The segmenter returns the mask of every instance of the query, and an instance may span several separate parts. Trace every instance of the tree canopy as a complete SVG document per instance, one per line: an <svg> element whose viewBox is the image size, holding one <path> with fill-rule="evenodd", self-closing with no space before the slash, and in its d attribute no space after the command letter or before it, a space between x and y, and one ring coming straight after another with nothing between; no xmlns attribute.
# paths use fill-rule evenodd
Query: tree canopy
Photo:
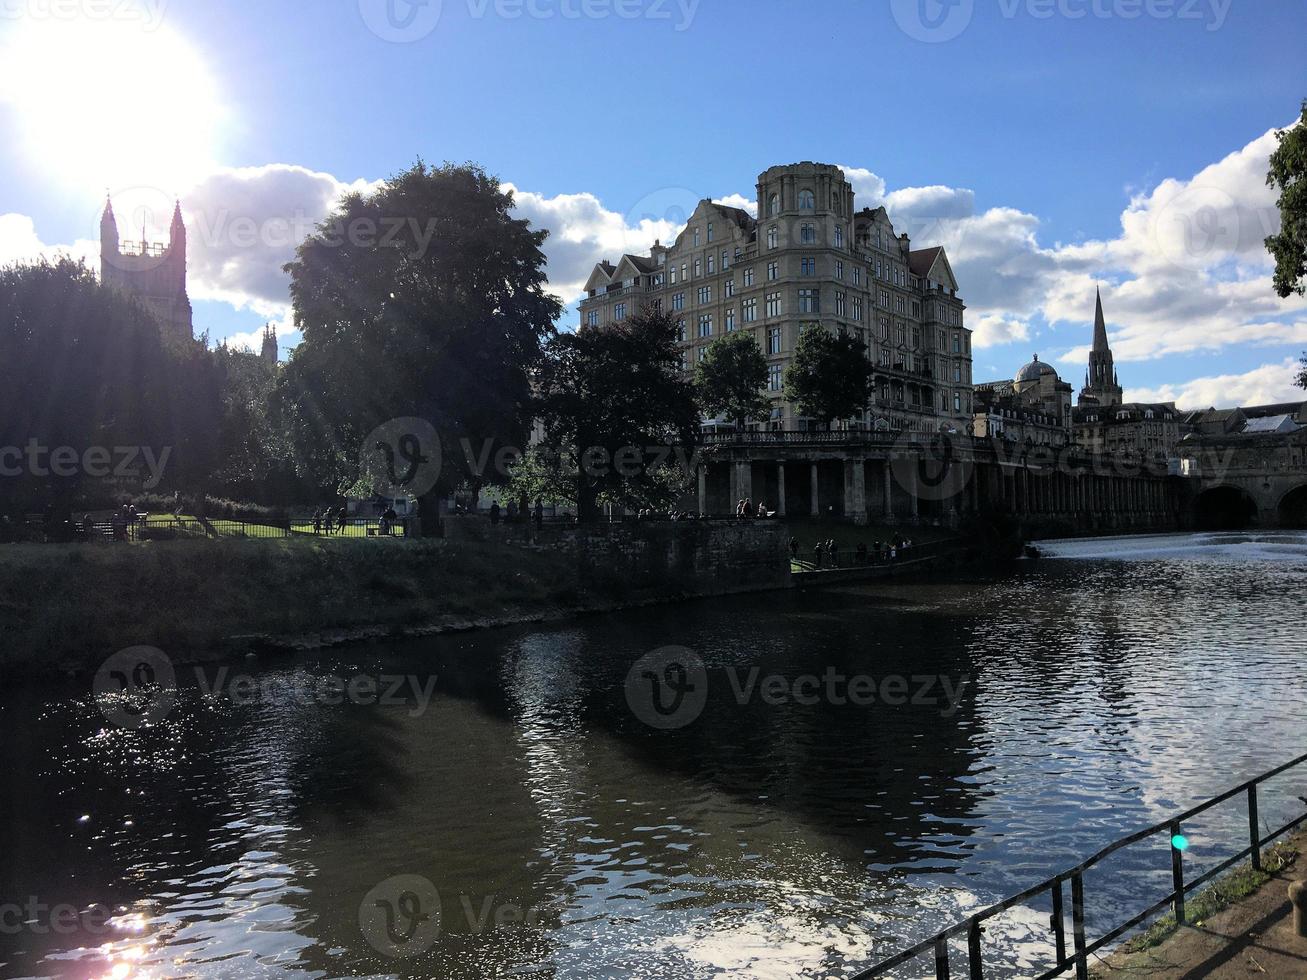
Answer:
<svg viewBox="0 0 1307 980"><path fill-rule="evenodd" d="M289 359L279 392L300 467L320 480L349 485L358 479L369 433L392 420L414 418L428 423L439 445L414 448L428 459L435 453L441 461L433 484L414 488L425 518L432 517L438 495L465 484L479 485L504 479L494 468L480 465L502 448L525 446L531 415L531 376L562 307L547 291L542 246L548 233L512 216L513 195L476 165L431 167L419 162L369 194L350 194L298 249L296 260L288 264L295 320L304 337Z"/></svg>
<svg viewBox="0 0 1307 980"><path fill-rule="evenodd" d="M763 390L767 382L767 362L755 337L749 332L739 331L720 336L707 347L695 370L695 384L700 406L705 414L735 422L741 429L747 421L767 418L770 413L770 402Z"/></svg>
<svg viewBox="0 0 1307 980"><path fill-rule="evenodd" d="M1303 101L1299 123L1287 131L1277 132L1278 147L1271 155L1267 184L1279 191L1278 206L1281 218L1281 232L1266 239L1265 245L1275 260L1274 287L1280 297L1286 298L1292 294L1307 295L1307 100Z"/></svg>
<svg viewBox="0 0 1307 980"><path fill-rule="evenodd" d="M818 324L810 324L801 331L793 360L785 375L785 394L801 414L815 419L828 426L833 420L849 418L863 411L870 402L874 388L873 368L868 358L866 344L851 335L827 331Z"/></svg>
<svg viewBox="0 0 1307 980"><path fill-rule="evenodd" d="M569 485L582 522L595 519L600 498L631 509L666 506L681 489L686 474L675 466L676 451L689 452L696 443L699 415L692 384L681 377L677 322L666 314L647 306L633 317L606 327L583 327L575 333L560 333L550 341L540 375L538 407L543 433L542 452L534 454L533 467L538 468L541 455L548 455L555 486Z"/></svg>

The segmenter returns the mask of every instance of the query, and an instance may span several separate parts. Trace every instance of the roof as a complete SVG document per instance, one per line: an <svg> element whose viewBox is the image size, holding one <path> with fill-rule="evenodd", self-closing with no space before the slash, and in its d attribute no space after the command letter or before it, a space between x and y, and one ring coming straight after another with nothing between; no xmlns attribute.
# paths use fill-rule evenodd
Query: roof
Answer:
<svg viewBox="0 0 1307 980"><path fill-rule="evenodd" d="M1278 433L1295 431L1301 427L1294 420L1293 416L1288 413L1274 416L1264 416L1249 419L1242 431L1246 434Z"/></svg>
<svg viewBox="0 0 1307 980"><path fill-rule="evenodd" d="M936 259L944 251L941 245L928 248L909 251L908 260L909 268L913 274L923 277L928 276Z"/></svg>

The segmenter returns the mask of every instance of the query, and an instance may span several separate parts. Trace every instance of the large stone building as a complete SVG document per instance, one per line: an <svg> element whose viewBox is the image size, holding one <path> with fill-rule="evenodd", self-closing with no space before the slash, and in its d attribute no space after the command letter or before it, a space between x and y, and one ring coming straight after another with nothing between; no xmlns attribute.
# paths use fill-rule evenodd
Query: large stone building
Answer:
<svg viewBox="0 0 1307 980"><path fill-rule="evenodd" d="M1108 341L1101 292L1096 298L1095 325L1085 384L1073 413L1074 437L1076 444L1092 451L1154 459L1170 458L1185 433L1184 416L1173 403L1125 403Z"/></svg>
<svg viewBox="0 0 1307 980"><path fill-rule="evenodd" d="M168 245L153 243L143 240L138 242L121 241L111 201L106 201L100 224L101 254L101 281L135 294L157 320L165 334L188 340L193 339L192 310L186 287L186 231L178 202L173 214Z"/></svg>
<svg viewBox="0 0 1307 980"><path fill-rule="evenodd" d="M1052 365L1039 360L1037 353L1031 362L1020 369L1013 380L981 383L976 385L973 433L977 438L994 438L1024 445L1066 446L1070 441L1072 428L1072 386L1061 380Z"/></svg>
<svg viewBox="0 0 1307 980"><path fill-rule="evenodd" d="M807 430L812 423L783 398L783 379L802 328L811 323L863 339L875 366L876 392L872 404L848 425L888 431L970 430L973 407L971 341L958 286L942 247L912 250L907 234L896 234L884 208L856 210L854 190L839 167L807 162L770 168L759 176L756 187L758 219L741 209L703 200L671 246L656 243L648 256L624 255L615 263L600 261L587 281L580 311L582 325L598 327L625 320L647 303L670 313L681 321L683 370L690 373L713 339L738 330L752 333L767 357L771 416L752 425L778 430Z"/></svg>

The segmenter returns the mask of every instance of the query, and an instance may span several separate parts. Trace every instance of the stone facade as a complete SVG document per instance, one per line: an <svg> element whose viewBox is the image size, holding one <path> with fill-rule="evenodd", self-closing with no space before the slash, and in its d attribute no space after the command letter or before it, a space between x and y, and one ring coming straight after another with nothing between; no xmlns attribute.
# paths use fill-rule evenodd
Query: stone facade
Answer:
<svg viewBox="0 0 1307 980"><path fill-rule="evenodd" d="M624 255L615 263L599 262L586 284L580 312L582 326L602 327L629 317L647 304L668 312L682 323L683 369L689 374L714 338L739 330L751 332L768 358L771 414L750 427L803 432L813 425L783 398L783 379L802 329L810 323L852 334L865 342L876 373L876 394L865 412L847 422L849 427L891 431L938 432L942 427L970 431L973 399L971 333L964 325L964 307L943 247L912 250L907 234L897 234L884 208L857 210L853 188L839 167L807 162L768 169L757 178L757 219L744 210L703 200L671 246L656 243L648 256Z"/></svg>
<svg viewBox="0 0 1307 980"><path fill-rule="evenodd" d="M1033 360L1019 371L1013 380L982 383L976 386L973 434L978 438L993 438L1024 445L1064 446L1070 442L1072 421L1072 386L1061 380L1052 366L1039 360L1037 353Z"/></svg>
<svg viewBox="0 0 1307 980"><path fill-rule="evenodd" d="M101 282L134 294L155 317L165 335L187 340L193 339L192 309L186 287L186 231L178 203L172 219L169 244L165 245L146 242L121 242L111 201L107 201L101 220Z"/></svg>

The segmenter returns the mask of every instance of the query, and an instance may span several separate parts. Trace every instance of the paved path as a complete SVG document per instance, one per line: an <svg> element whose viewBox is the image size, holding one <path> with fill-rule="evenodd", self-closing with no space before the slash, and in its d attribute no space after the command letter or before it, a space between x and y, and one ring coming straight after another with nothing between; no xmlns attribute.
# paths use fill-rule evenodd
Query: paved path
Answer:
<svg viewBox="0 0 1307 980"><path fill-rule="evenodd" d="M1154 949L1126 955L1118 954L1094 966L1093 976L1107 980L1142 977L1152 980L1188 980L1262 977L1273 978L1307 978L1307 938L1296 937L1292 928L1292 910L1286 894L1289 883L1304 877L1306 863L1300 857L1248 898L1203 922L1201 926L1186 926ZM1293 841L1301 856L1307 846L1307 837L1300 836Z"/></svg>

